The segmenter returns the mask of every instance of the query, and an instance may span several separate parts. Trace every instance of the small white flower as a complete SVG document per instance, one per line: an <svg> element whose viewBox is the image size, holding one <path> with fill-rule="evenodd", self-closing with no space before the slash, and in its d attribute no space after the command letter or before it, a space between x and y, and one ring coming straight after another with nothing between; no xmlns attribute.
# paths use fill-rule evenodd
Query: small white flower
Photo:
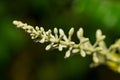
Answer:
<svg viewBox="0 0 120 80"><path fill-rule="evenodd" d="M99 28L96 32L96 38L98 38L102 36L102 32Z"/></svg>
<svg viewBox="0 0 120 80"><path fill-rule="evenodd" d="M61 29L59 29L60 36L63 36L63 38L66 42L68 40L63 30Z"/></svg>
<svg viewBox="0 0 120 80"><path fill-rule="evenodd" d="M87 56L86 55L85 51L81 49L80 52L81 56L83 57Z"/></svg>
<svg viewBox="0 0 120 80"><path fill-rule="evenodd" d="M58 34L58 29L56 28L54 28L54 33L57 34Z"/></svg>
<svg viewBox="0 0 120 80"><path fill-rule="evenodd" d="M37 26L34 28L38 31L39 31L39 27Z"/></svg>
<svg viewBox="0 0 120 80"><path fill-rule="evenodd" d="M64 50L63 49L62 45L59 45L58 50L60 51Z"/></svg>
<svg viewBox="0 0 120 80"><path fill-rule="evenodd" d="M59 29L60 36L61 35L65 35L63 30L61 29Z"/></svg>
<svg viewBox="0 0 120 80"><path fill-rule="evenodd" d="M45 50L50 50L52 46L51 44L50 44L46 46Z"/></svg>
<svg viewBox="0 0 120 80"><path fill-rule="evenodd" d="M65 53L65 57L63 58L67 58L70 57L70 53L71 55L70 50L69 50Z"/></svg>
<svg viewBox="0 0 120 80"><path fill-rule="evenodd" d="M80 28L77 32L77 36L80 41L81 37L83 37L84 32L82 28Z"/></svg>
<svg viewBox="0 0 120 80"><path fill-rule="evenodd" d="M98 42L104 40L105 39L105 35L102 35L102 32L99 28L96 32L96 38Z"/></svg>
<svg viewBox="0 0 120 80"><path fill-rule="evenodd" d="M72 53L77 53L81 50L79 49L74 49L73 48Z"/></svg>
<svg viewBox="0 0 120 80"><path fill-rule="evenodd" d="M45 32L43 27L40 27L41 32Z"/></svg>
<svg viewBox="0 0 120 80"><path fill-rule="evenodd" d="M71 28L69 31L69 36L72 36L74 32L74 28Z"/></svg>
<svg viewBox="0 0 120 80"><path fill-rule="evenodd" d="M54 28L54 33L56 38L58 38L58 32L57 28Z"/></svg>
<svg viewBox="0 0 120 80"><path fill-rule="evenodd" d="M70 57L71 52L72 48L71 46L68 51L65 53L65 57L63 58L66 58Z"/></svg>
<svg viewBox="0 0 120 80"><path fill-rule="evenodd" d="M38 42L43 43L45 42L45 38L43 38Z"/></svg>
<svg viewBox="0 0 120 80"><path fill-rule="evenodd" d="M69 35L68 39L71 40L71 38L74 32L74 28L71 28L69 31Z"/></svg>

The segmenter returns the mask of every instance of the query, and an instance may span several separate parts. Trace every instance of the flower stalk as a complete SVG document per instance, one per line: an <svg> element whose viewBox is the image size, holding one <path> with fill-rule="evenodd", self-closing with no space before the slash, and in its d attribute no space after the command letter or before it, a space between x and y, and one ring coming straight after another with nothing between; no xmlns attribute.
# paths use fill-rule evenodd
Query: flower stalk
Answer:
<svg viewBox="0 0 120 80"><path fill-rule="evenodd" d="M47 42L50 43L46 46L45 50L49 50L53 48L58 49L60 51L64 50L62 49L67 49L66 53L65 54L64 58L68 58L72 55L70 54L75 54L79 53L82 57L86 57L88 55L92 55L93 62L92 62L90 66L93 67L103 64L103 65L107 65L108 66L113 70L120 73L120 53L119 55L120 51L120 39L119 39L113 44L108 48L107 47L104 41L105 37L105 35L103 35L101 30L99 28L96 32L96 40L94 44L92 45L89 39L89 38L84 37L84 31L81 27L76 33L78 40L79 38L79 42L78 44L73 41L72 42L72 37L75 31L74 32L74 28L71 28L68 33L68 35L67 37L62 29L60 29L54 28L53 32L53 34L51 29L50 29L47 31L45 31L43 27L40 27L36 26L35 28L32 26L25 24L27 23L23 23L20 21L15 21L17 20L13 21L13 24L17 26L17 28L20 28L24 30L29 34L30 34L31 38L32 39L36 41L36 42L43 43ZM118 53L115 52L118 51Z"/></svg>

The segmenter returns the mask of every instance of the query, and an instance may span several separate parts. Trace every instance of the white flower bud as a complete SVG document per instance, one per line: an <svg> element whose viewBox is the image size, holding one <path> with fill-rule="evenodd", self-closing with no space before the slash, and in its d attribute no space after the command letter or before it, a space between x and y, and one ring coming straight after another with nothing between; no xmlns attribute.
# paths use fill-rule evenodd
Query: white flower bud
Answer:
<svg viewBox="0 0 120 80"><path fill-rule="evenodd" d="M46 33L46 36L47 34L49 41L51 36L52 36L50 28Z"/></svg>
<svg viewBox="0 0 120 80"><path fill-rule="evenodd" d="M54 28L54 33L56 38L58 38L58 32L57 28Z"/></svg>
<svg viewBox="0 0 120 80"><path fill-rule="evenodd" d="M45 50L50 50L52 46L51 45L50 43L48 46L46 46Z"/></svg>
<svg viewBox="0 0 120 80"><path fill-rule="evenodd" d="M58 29L56 28L54 28L54 33L57 34L58 34Z"/></svg>
<svg viewBox="0 0 120 80"><path fill-rule="evenodd" d="M84 32L82 28L80 28L77 32L77 36L80 41L81 37L83 37Z"/></svg>
<svg viewBox="0 0 120 80"><path fill-rule="evenodd" d="M72 36L74 32L74 28L71 28L69 31L69 35L68 40L70 41Z"/></svg>
<svg viewBox="0 0 120 80"><path fill-rule="evenodd" d="M44 32L44 28L42 27L40 27L40 29L43 33Z"/></svg>
<svg viewBox="0 0 120 80"><path fill-rule="evenodd" d="M64 50L63 49L62 45L59 45L58 50L60 51Z"/></svg>
<svg viewBox="0 0 120 80"><path fill-rule="evenodd" d="M38 31L39 31L39 27L37 26L34 28Z"/></svg>
<svg viewBox="0 0 120 80"><path fill-rule="evenodd" d="M64 58L66 58L70 57L70 53L71 54L69 49L66 53Z"/></svg>
<svg viewBox="0 0 120 80"><path fill-rule="evenodd" d="M81 56L83 57L87 56L86 55L85 51L81 49L80 52Z"/></svg>
<svg viewBox="0 0 120 80"><path fill-rule="evenodd" d="M60 35L64 35L64 31L61 29L59 29L59 31Z"/></svg>
<svg viewBox="0 0 120 80"><path fill-rule="evenodd" d="M45 42L45 38L43 38L38 42L43 43Z"/></svg>
<svg viewBox="0 0 120 80"><path fill-rule="evenodd" d="M77 49L74 49L73 48L72 53L77 53L81 50Z"/></svg>
<svg viewBox="0 0 120 80"><path fill-rule="evenodd" d="M18 25L19 22L15 20L13 22L14 25Z"/></svg>
<svg viewBox="0 0 120 80"><path fill-rule="evenodd" d="M104 40L106 36L101 34L103 33L102 32L99 28L96 32L96 38L98 42Z"/></svg>
<svg viewBox="0 0 120 80"><path fill-rule="evenodd" d="M69 31L69 36L72 36L74 32L74 28L71 28Z"/></svg>
<svg viewBox="0 0 120 80"><path fill-rule="evenodd" d="M63 38L65 41L69 41L68 40L65 34L64 35L64 31L61 29L59 29L60 36L63 36Z"/></svg>
<svg viewBox="0 0 120 80"><path fill-rule="evenodd" d="M32 35L31 39L35 39L34 35L33 37Z"/></svg>
<svg viewBox="0 0 120 80"><path fill-rule="evenodd" d="M96 32L96 38L98 38L102 36L102 32L99 28Z"/></svg>

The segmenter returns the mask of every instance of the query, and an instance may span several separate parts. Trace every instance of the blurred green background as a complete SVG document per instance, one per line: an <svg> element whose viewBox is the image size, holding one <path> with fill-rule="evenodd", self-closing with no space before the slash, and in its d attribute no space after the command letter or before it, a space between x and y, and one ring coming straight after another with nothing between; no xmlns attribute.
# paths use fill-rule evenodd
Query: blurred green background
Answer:
<svg viewBox="0 0 120 80"><path fill-rule="evenodd" d="M64 59L64 55L65 51L61 52L57 50L53 50L47 51L44 49L47 44L43 44L35 43L31 40L28 34L27 34L22 30L16 28L12 23L13 20L20 20L34 26L38 25L39 26L43 26L46 30L51 29L55 28L53 27L62 28L67 33L71 27L74 27L76 31L81 27L83 27L85 31L85 35L86 37L90 37L91 42L94 43L95 39L95 32L98 28L102 30L105 35L107 36L106 40L105 40L108 46L113 43L119 38L120 38L120 1L118 0L0 0L0 80L120 80L120 74L114 72L109 69L108 67L104 66L100 66L96 68L89 68L89 64L91 63L91 57L89 56L85 58L82 58L82 57L78 55L80 54L72 56L68 59ZM75 34L73 38L74 42L78 42L78 41Z"/></svg>

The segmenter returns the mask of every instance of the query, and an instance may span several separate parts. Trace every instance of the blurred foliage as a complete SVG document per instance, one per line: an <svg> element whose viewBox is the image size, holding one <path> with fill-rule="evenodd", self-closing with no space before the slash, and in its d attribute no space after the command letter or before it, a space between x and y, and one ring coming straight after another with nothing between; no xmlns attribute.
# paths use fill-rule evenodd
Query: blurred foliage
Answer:
<svg viewBox="0 0 120 80"><path fill-rule="evenodd" d="M90 57L86 58L82 58L78 55L74 55L74 56L68 59L64 59L63 56L64 56L64 52L59 52L55 50L50 51L46 52L44 49L45 45L41 45L36 43L33 43L29 36L27 34L20 30L16 29L16 28L12 23L13 20L21 20L30 24L34 26L38 25L39 26L43 26L46 30L50 28L53 29L53 27L57 27L62 28L67 32L70 28L71 27L75 27L76 31L79 27L83 27L85 31L85 36L90 37L93 42L94 42L94 36L96 29L100 28L107 37L106 41L108 46L109 45L114 42L117 38L120 38L120 5L120 1L118 0L0 0L0 80L80 80L85 80L89 79L94 80L120 80L120 78L119 74L113 72L107 68L103 66L97 67L99 68L90 69L89 66L91 60ZM77 43L77 40L74 36L73 41L74 39Z"/></svg>

